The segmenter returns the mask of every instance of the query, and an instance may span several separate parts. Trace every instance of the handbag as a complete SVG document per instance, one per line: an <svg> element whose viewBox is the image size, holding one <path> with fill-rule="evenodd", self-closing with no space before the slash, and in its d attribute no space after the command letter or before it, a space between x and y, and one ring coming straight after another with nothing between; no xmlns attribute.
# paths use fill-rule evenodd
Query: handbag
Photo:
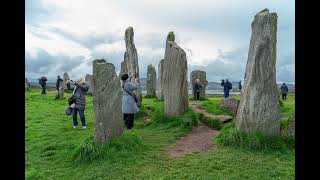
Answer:
<svg viewBox="0 0 320 180"><path fill-rule="evenodd" d="M136 103L138 102L138 100L135 94L134 95L132 94L124 88L123 88L127 93L133 97Z"/></svg>
<svg viewBox="0 0 320 180"><path fill-rule="evenodd" d="M70 98L69 96L68 103L70 105L76 102L76 97L74 95L75 92L77 87L75 87L73 93L73 94Z"/></svg>
<svg viewBox="0 0 320 180"><path fill-rule="evenodd" d="M71 106L67 106L69 107L66 107L65 112L67 116L70 116L72 114L72 110Z"/></svg>

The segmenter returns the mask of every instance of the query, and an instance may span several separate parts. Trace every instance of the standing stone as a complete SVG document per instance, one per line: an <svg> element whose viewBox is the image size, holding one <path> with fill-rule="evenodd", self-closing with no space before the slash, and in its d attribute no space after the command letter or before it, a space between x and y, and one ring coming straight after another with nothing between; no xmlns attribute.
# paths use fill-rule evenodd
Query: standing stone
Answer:
<svg viewBox="0 0 320 180"><path fill-rule="evenodd" d="M147 77L147 95L152 96L156 96L156 72L154 67L150 64L149 66L148 64Z"/></svg>
<svg viewBox="0 0 320 180"><path fill-rule="evenodd" d="M196 78L197 79L199 79L200 86L201 85L203 86L200 89L200 99L204 99L205 97L205 91L207 86L206 73L205 71L195 70L190 73L190 81L192 86L193 98L196 99L196 96L194 88Z"/></svg>
<svg viewBox="0 0 320 180"><path fill-rule="evenodd" d="M235 115L237 112L237 111L239 104L240 100L230 97L229 97L225 99L224 98L221 100L219 104L220 108L223 108L228 110L234 113Z"/></svg>
<svg viewBox="0 0 320 180"><path fill-rule="evenodd" d="M140 84L139 70L138 61L138 57L136 49L134 43L134 34L133 29L134 28L130 27L126 29L125 34L125 42L126 46L125 59L127 66L127 72L129 76L133 73L137 76L135 77L138 78L138 83ZM140 86L139 86L135 93L136 93L138 101L136 105L141 106L142 99L142 95ZM132 78L132 81L134 81L134 78Z"/></svg>
<svg viewBox="0 0 320 180"><path fill-rule="evenodd" d="M98 142L103 143L109 140L114 137L119 136L122 134L124 127L121 110L122 102L121 100L122 96L120 85L120 80L116 74L114 65L112 63L108 63L103 59L99 60L93 60L93 95L94 118L95 134L95 138Z"/></svg>
<svg viewBox="0 0 320 180"><path fill-rule="evenodd" d="M236 126L246 132L260 131L266 135L280 135L280 106L278 100L278 87L276 81L276 53L277 13L269 13L268 8L256 14L252 25L252 34L250 42L250 47L248 56L248 60L246 68L246 82L243 88L244 90L238 107Z"/></svg>
<svg viewBox="0 0 320 180"><path fill-rule="evenodd" d="M25 78L25 90L29 89L29 83L27 78Z"/></svg>
<svg viewBox="0 0 320 180"><path fill-rule="evenodd" d="M163 77L162 79L163 75L163 69L164 59L160 60L158 67L158 81L157 83L158 87L158 91L157 96L159 100L162 100L164 98L163 95L162 85Z"/></svg>
<svg viewBox="0 0 320 180"><path fill-rule="evenodd" d="M126 51L124 54L124 59L121 63L121 68L119 76L121 77L123 74L128 73L127 65L127 61L128 57ZM128 75L130 75L129 73Z"/></svg>
<svg viewBox="0 0 320 180"><path fill-rule="evenodd" d="M58 94L57 97L61 99L65 98L64 97L64 90L63 83L64 85L63 81L60 81L59 84Z"/></svg>
<svg viewBox="0 0 320 180"><path fill-rule="evenodd" d="M162 87L164 98L164 113L170 117L180 115L186 111L188 107L188 95L187 72L187 62L186 55L183 49L178 46L174 41L171 41L174 36L173 32L170 32L167 37L165 56L166 57L164 61L163 68L163 82Z"/></svg>
<svg viewBox="0 0 320 180"><path fill-rule="evenodd" d="M93 91L93 83L92 82L93 76L89 74L86 74L85 79L85 83L89 86L88 93L91 93L92 95Z"/></svg>
<svg viewBox="0 0 320 180"><path fill-rule="evenodd" d="M70 80L70 79L67 73L65 72L63 75L63 88L66 89L67 89L67 81Z"/></svg>
<svg viewBox="0 0 320 180"><path fill-rule="evenodd" d="M293 136L295 136L295 116L293 116L293 117L289 119L288 124L288 135Z"/></svg>

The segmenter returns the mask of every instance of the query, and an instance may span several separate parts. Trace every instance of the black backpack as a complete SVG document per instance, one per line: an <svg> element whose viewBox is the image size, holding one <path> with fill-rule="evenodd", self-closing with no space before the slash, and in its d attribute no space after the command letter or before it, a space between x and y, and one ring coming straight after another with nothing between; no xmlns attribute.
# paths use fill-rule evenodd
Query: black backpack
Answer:
<svg viewBox="0 0 320 180"><path fill-rule="evenodd" d="M229 82L227 87L228 87L229 90L232 89L232 83Z"/></svg>
<svg viewBox="0 0 320 180"><path fill-rule="evenodd" d="M39 80L38 78L38 82L41 86L43 82L41 78Z"/></svg>

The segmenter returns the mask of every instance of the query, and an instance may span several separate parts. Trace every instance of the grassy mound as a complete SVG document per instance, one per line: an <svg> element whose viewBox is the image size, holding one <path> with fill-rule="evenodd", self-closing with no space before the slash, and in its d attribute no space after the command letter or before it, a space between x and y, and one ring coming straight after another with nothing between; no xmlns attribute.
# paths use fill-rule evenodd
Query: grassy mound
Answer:
<svg viewBox="0 0 320 180"><path fill-rule="evenodd" d="M264 136L261 132L246 133L236 128L235 129L235 125L232 121L232 123L229 123L223 127L220 133L216 139L216 142L221 145L226 146L238 147L243 148L254 150L293 150L295 146L295 141L293 137L271 136Z"/></svg>

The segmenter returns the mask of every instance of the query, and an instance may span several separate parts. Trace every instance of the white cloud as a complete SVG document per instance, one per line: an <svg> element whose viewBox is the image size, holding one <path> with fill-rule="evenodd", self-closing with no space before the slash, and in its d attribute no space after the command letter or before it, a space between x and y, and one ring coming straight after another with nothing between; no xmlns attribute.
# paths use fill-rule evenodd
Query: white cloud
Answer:
<svg viewBox="0 0 320 180"><path fill-rule="evenodd" d="M278 65L285 66L288 62L282 62L285 53L294 51L294 0L288 0L280 1L276 0L262 1L249 0L245 1L233 0L226 1L216 0L201 0L197 1L171 0L154 1L144 0L129 1L119 0L93 0L89 1L81 0L58 1L54 0L40 0L41 6L36 8L52 7L50 12L44 13L47 9L41 10L41 16L51 16L46 21L44 17L36 18L36 13L32 13L33 20L32 25L27 22L25 31L26 37L26 61L43 61L39 54L40 50L45 50L52 57L54 63L54 59L63 57L67 61L73 61L78 57L83 57L84 61L76 66L71 73L77 75L91 73L91 61L96 58L104 58L113 63L119 71L125 48L124 37L125 29L131 25L134 29L134 40L138 52L140 69L140 74L146 74L146 64L152 64L157 67L159 60L163 58L166 36L169 31L174 31L177 43L186 51L189 66L207 66L214 69L208 71L211 77L224 76L222 71L216 69L212 64L222 67L230 66L235 67L232 73L238 74L244 70L239 60L246 61L242 55L248 53L247 49L238 52L238 48L247 47L250 40L251 28L250 24L253 19L254 14L266 7L278 13ZM56 69L52 68L52 75L61 71L64 68L57 64ZM227 58L221 58L221 52L231 52L232 56ZM37 67L36 63L25 63ZM59 15L52 16L56 11ZM285 72L280 75L285 77ZM290 65L291 70L295 72Z"/></svg>

